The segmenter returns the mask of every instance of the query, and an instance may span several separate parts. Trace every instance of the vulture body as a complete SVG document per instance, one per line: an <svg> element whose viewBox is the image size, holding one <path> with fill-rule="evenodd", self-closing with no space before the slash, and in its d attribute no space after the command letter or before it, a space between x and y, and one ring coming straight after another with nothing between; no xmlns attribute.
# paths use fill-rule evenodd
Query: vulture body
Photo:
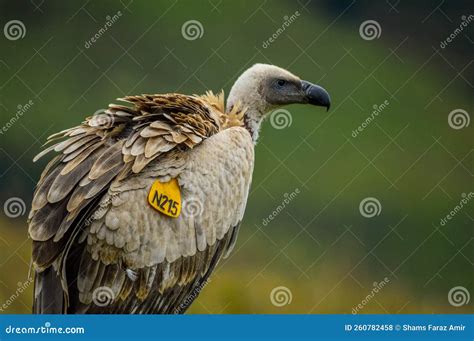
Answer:
<svg viewBox="0 0 474 341"><path fill-rule="evenodd" d="M232 89L225 108L223 93L216 95L209 91L204 96L173 94L129 96L122 99L127 105L112 104L105 110L88 118L80 125L53 135L47 141L52 144L37 156L34 161L51 151L58 153L45 168L36 187L29 217L29 234L33 242L33 262L35 277L33 313L183 313L197 296L220 259L227 256L234 246L247 201L254 163L254 147L261 121L266 113L275 106L292 103L307 103L329 106L329 98L323 89L301 80L287 71L270 65L256 64L240 77ZM299 85L301 99L289 98L287 102L275 103L270 100L262 83L282 80ZM159 192L168 195L164 201L157 197Z"/></svg>

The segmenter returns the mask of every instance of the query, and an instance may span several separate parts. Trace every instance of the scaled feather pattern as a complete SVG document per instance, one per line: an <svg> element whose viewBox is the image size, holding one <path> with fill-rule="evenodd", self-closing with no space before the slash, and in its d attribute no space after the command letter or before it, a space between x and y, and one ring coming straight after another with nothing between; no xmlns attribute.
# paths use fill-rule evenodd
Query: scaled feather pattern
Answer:
<svg viewBox="0 0 474 341"><path fill-rule="evenodd" d="M126 105L110 104L106 110L88 118L80 125L49 136L46 148L34 158L34 162L50 152L57 153L43 171L34 194L29 220L29 234L33 241L33 262L35 273L35 292L33 312L38 313L182 313L197 295L196 290L202 288L218 261L232 250L244 211L253 168L253 144L249 133L243 126L244 108L236 104L229 112L225 112L223 91L218 96L209 91L204 96L173 94L129 96L121 99ZM160 214L146 203L147 193L154 181L167 182L175 177L178 181L184 204L195 202L199 207L190 214L183 205L183 213L176 219Z"/></svg>

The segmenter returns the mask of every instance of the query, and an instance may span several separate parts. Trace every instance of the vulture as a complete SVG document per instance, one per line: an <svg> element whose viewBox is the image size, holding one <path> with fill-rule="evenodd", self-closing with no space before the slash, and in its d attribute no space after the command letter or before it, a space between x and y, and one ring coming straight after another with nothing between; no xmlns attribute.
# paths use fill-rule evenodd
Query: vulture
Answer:
<svg viewBox="0 0 474 341"><path fill-rule="evenodd" d="M51 151L56 153L42 172L34 193L28 221L28 232L32 242L32 269L34 276L33 314L167 314L184 313L206 283L221 258L227 257L235 243L246 205L254 166L254 150L262 121L268 113L284 105L295 103L308 104L330 108L330 97L326 90L274 65L255 64L241 74L232 87L225 105L223 91L216 95L209 91L202 95L186 95L175 93L128 96L117 100L125 104L113 104L89 117L79 125L49 136L44 150L35 157L34 162Z"/></svg>

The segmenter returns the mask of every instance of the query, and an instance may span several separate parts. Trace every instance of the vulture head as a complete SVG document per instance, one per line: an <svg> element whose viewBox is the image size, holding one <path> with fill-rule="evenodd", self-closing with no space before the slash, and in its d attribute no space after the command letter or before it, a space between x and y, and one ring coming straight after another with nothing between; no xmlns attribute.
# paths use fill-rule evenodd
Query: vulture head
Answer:
<svg viewBox="0 0 474 341"><path fill-rule="evenodd" d="M226 110L230 111L234 105L238 103L247 109L244 119L246 127L251 134L254 141L257 140L261 123L266 114L282 106L290 104L308 104L326 107L328 111L330 104L330 97L328 93L324 88L301 79L288 71L277 66L265 64L255 64L244 72L236 81L232 87L228 97Z"/></svg>

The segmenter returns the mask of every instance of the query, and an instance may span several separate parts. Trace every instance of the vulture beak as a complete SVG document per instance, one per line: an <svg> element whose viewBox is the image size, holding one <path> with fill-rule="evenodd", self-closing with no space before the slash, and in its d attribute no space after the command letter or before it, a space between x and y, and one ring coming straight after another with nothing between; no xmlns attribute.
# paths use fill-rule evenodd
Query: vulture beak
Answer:
<svg viewBox="0 0 474 341"><path fill-rule="evenodd" d="M301 82L303 91L304 91L306 103L318 106L326 107L328 112L330 105L330 97L327 91L323 88L319 86L303 80Z"/></svg>

